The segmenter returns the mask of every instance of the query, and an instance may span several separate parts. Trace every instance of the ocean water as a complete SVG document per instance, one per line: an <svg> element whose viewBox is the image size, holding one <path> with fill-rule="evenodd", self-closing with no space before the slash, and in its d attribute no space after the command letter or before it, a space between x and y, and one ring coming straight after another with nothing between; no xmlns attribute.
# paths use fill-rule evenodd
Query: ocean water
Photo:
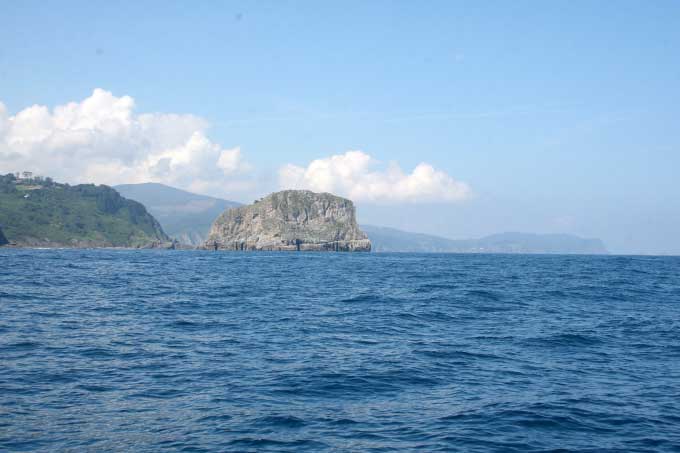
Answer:
<svg viewBox="0 0 680 453"><path fill-rule="evenodd" d="M271 253L223 253L190 251L24 250L0 249L0 451L289 451L293 452L485 451L680 451L680 258L664 257Z"/></svg>

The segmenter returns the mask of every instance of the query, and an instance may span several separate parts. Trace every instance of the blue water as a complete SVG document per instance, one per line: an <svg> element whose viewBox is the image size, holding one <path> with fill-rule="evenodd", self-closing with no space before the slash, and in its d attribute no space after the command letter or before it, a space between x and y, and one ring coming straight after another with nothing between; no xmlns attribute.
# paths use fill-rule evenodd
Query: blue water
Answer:
<svg viewBox="0 0 680 453"><path fill-rule="evenodd" d="M181 251L31 250L0 249L0 451L374 451L680 451L680 258L480 255L227 253Z"/></svg>

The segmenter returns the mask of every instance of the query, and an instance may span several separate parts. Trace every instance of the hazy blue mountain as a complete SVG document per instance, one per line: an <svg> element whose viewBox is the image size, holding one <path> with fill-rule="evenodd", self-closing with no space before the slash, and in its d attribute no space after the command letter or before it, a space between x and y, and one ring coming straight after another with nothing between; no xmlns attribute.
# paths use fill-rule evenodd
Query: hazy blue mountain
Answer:
<svg viewBox="0 0 680 453"><path fill-rule="evenodd" d="M195 245L201 244L205 241L213 221L223 212L227 209L242 205L237 202L196 194L157 183L143 183L141 184L129 184L115 186L115 189L125 197L142 203L160 223L167 234L184 244Z"/></svg>
<svg viewBox="0 0 680 453"><path fill-rule="evenodd" d="M386 227L381 227L370 225L360 225L360 228L367 234L372 245L372 251L379 252L446 252L457 251L457 242L449 239L431 235L401 231L397 229Z"/></svg>
<svg viewBox="0 0 680 453"><path fill-rule="evenodd" d="M560 254L604 254L609 253L600 239L586 239L571 235L558 234L503 233L484 237L479 239L459 240L454 240L431 235L407 232L391 228L368 225L361 225L362 230L367 234L372 244L372 250L378 252L426 252L491 253L537 253Z"/></svg>
<svg viewBox="0 0 680 453"><path fill-rule="evenodd" d="M481 250L497 253L541 253L564 254L607 254L608 252L604 244L600 239L594 238L582 238L577 236L565 234L534 234L528 233L508 232L485 237L474 241Z"/></svg>

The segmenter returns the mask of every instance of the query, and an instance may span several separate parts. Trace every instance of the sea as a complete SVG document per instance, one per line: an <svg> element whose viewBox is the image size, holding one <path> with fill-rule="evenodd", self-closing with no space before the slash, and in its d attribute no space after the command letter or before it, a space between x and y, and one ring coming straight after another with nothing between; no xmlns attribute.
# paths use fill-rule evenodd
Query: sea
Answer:
<svg viewBox="0 0 680 453"><path fill-rule="evenodd" d="M145 250L52 250L0 249L0 452L130 452L634 452L680 451L680 257L454 254L308 253L257 253Z"/></svg>

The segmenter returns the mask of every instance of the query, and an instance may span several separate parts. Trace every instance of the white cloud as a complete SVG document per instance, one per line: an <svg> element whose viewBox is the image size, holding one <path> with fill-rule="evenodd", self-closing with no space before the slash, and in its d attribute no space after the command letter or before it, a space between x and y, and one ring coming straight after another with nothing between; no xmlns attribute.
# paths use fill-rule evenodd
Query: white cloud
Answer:
<svg viewBox="0 0 680 453"><path fill-rule="evenodd" d="M135 100L129 96L118 97L103 89L95 89L89 97L79 102L73 102L50 109L46 106L34 105L11 115L0 102L0 173L26 170L66 182L92 182L112 185L121 183L160 182L192 191L230 198L235 192L252 194L262 189L262 184L256 185L250 166L244 161L240 147L224 148L207 137L208 122L202 118L187 114L155 113L135 113ZM343 154L315 160L304 167L288 164L279 169L280 188L303 188L340 194L358 201L385 202L411 202L420 201L449 202L462 200L470 195L470 187L425 163L420 163L408 174L394 162L384 166L363 151L349 151Z"/></svg>
<svg viewBox="0 0 680 453"><path fill-rule="evenodd" d="M380 163L362 151L349 151L345 153L311 161L306 168L290 164L279 168L279 181L281 189L302 188L320 192L329 192L343 195L356 201L383 202L452 202L464 200L472 194L466 183L455 180L447 174L426 163L420 163L410 173L406 173L395 163L391 163L381 170L375 169Z"/></svg>
<svg viewBox="0 0 680 453"><path fill-rule="evenodd" d="M27 170L63 181L112 184L154 181L215 195L228 195L234 190L248 190L252 184L243 175L251 169L244 161L239 148L227 149L209 139L206 135L208 124L204 119L191 115L156 113L138 114L134 112L135 100L129 96L117 97L103 89L95 89L91 96L81 101L55 107L51 112L46 106L33 105L10 117L4 105L0 102L0 173Z"/></svg>

